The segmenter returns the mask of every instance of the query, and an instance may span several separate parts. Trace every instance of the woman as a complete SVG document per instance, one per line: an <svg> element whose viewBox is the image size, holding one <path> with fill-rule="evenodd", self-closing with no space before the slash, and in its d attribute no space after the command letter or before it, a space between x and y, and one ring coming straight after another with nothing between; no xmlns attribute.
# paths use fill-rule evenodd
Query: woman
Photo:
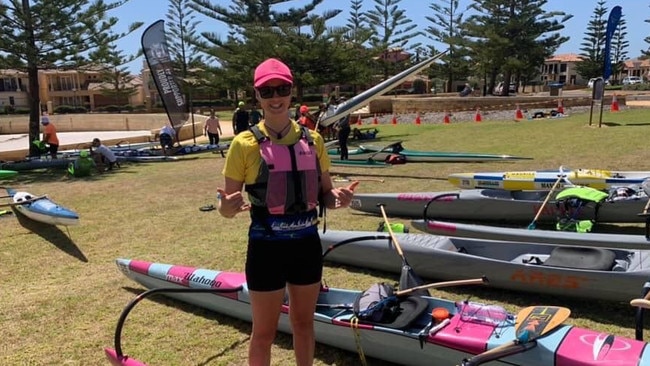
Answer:
<svg viewBox="0 0 650 366"><path fill-rule="evenodd" d="M317 204L331 209L349 206L357 181L344 188L334 188L329 173L330 162L322 138L318 133L304 129L288 117L293 81L290 69L278 59L267 59L256 68L254 75L254 88L265 117L258 125L236 136L231 143L224 168L225 188L218 188L220 215L231 218L242 212L250 211L251 222L248 233L249 238L246 265L246 273L252 309L253 327L249 349L249 365L271 365L271 347L274 340L286 289L289 295L290 310L289 315L292 328L296 365L303 366L312 365L315 345L313 317L319 292L322 273L322 253L317 225ZM244 185L250 202L245 202L242 191Z"/></svg>
<svg viewBox="0 0 650 366"><path fill-rule="evenodd" d="M210 145L217 145L219 142L219 136L223 134L221 128L219 119L216 115L215 111L212 108L210 111L210 117L205 121L204 128L204 135L208 136Z"/></svg>

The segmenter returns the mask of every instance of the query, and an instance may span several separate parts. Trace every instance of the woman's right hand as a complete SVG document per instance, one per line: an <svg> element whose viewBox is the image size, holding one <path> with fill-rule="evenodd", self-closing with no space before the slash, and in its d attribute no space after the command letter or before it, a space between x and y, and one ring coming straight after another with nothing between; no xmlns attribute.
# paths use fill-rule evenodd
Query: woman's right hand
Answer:
<svg viewBox="0 0 650 366"><path fill-rule="evenodd" d="M241 212L248 211L251 209L251 205L245 202L241 191L237 191L227 195L226 191L220 188L217 188L218 206L218 210L221 215L227 218L231 218Z"/></svg>

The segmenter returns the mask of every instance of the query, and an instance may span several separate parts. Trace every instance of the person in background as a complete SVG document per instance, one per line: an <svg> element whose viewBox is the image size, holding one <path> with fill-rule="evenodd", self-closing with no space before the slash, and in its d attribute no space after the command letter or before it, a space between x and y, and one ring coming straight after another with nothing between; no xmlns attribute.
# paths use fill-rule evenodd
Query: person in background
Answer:
<svg viewBox="0 0 650 366"><path fill-rule="evenodd" d="M212 108L210 112L210 117L205 121L204 130L204 135L208 136L210 145L217 145L219 142L219 136L223 134L220 125L219 119L216 115L214 110Z"/></svg>
<svg viewBox="0 0 650 366"><path fill-rule="evenodd" d="M59 144L59 140L57 134L56 128L53 123L51 123L47 114L48 113L44 113L41 119L41 124L44 126L42 142L49 145L48 150L50 155L52 159L57 159L57 156Z"/></svg>
<svg viewBox="0 0 650 366"><path fill-rule="evenodd" d="M294 112L293 117L292 117L294 121L298 121L299 120L301 115L300 113L300 109L301 105L299 103L295 103L297 104L294 104ZM290 115L291 117L291 114Z"/></svg>
<svg viewBox="0 0 650 366"><path fill-rule="evenodd" d="M117 158L112 150L102 144L99 138L94 138L91 145L90 151L93 157L98 169L98 171L103 172L103 167L107 165L107 170L110 171L117 165L119 168L119 163L117 162Z"/></svg>
<svg viewBox="0 0 650 366"><path fill-rule="evenodd" d="M250 120L251 126L254 126L258 124L261 120L263 116L262 115L257 109L255 104L253 104L250 114Z"/></svg>
<svg viewBox="0 0 650 366"><path fill-rule="evenodd" d="M83 150L79 152L79 157L74 161L68 164L68 172L71 176L78 177L83 177L90 176L92 171L96 166L95 162L90 156L89 152L87 150Z"/></svg>
<svg viewBox="0 0 650 366"><path fill-rule="evenodd" d="M249 129L250 125L250 116L248 112L244 108L245 104L242 100L238 103L238 107L234 112L232 121L233 125L233 131L235 135L240 133Z"/></svg>
<svg viewBox="0 0 650 366"><path fill-rule="evenodd" d="M306 105L302 105L300 108L300 115L301 115L298 121L301 125L306 127L311 130L315 130L316 128L316 121L314 116L309 113L309 109Z"/></svg>
<svg viewBox="0 0 650 366"><path fill-rule="evenodd" d="M173 147L176 133L174 129L169 125L165 125L160 129L159 136L159 141L164 155L166 156L168 155L168 151L172 149Z"/></svg>
<svg viewBox="0 0 650 366"><path fill-rule="evenodd" d="M290 104L293 80L291 70L278 59L267 59L256 67L254 74L254 89L265 117L258 125L236 136L230 146L223 171L225 187L217 188L219 213L224 217L232 218L241 213L250 213L251 223L248 230L248 245L245 269L252 311L253 325L248 354L248 365L266 366L271 364L271 348L276 334L286 290L289 296L289 317L293 334L294 366L309 366L313 364L315 342L313 316L320 291L323 264L320 237L318 231L318 207L331 209L349 207L358 181L344 187L334 188L329 171L330 162L322 137L317 132L304 129L286 114ZM243 189L248 193L248 203L244 198Z"/></svg>
<svg viewBox="0 0 650 366"><path fill-rule="evenodd" d="M336 123L337 135L338 143L340 151L340 160L348 160L348 147L347 145L351 130L350 123L350 116L349 114L343 118Z"/></svg>

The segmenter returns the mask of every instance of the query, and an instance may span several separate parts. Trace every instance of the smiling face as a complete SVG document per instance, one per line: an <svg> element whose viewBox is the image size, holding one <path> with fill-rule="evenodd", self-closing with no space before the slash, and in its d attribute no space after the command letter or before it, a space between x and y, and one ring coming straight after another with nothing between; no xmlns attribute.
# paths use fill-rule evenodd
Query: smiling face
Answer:
<svg viewBox="0 0 650 366"><path fill-rule="evenodd" d="M256 95L261 107L264 110L264 114L267 121L286 121L288 114L287 112L290 107L291 99L291 93L288 95L283 97L278 95L277 90L273 92L273 96L267 99L261 97L260 92L256 87ZM275 88L283 85L287 85L287 82L279 79L272 79L260 86L260 88L268 87Z"/></svg>

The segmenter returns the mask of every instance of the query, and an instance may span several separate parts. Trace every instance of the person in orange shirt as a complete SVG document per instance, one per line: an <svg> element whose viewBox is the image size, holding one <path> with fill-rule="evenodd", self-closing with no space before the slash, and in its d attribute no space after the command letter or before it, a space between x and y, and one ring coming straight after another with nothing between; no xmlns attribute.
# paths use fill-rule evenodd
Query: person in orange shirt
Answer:
<svg viewBox="0 0 650 366"><path fill-rule="evenodd" d="M316 126L316 122L314 117L309 113L309 109L306 105L302 105L299 110L300 112L300 117L298 122L302 125L306 127L311 130L315 130Z"/></svg>
<svg viewBox="0 0 650 366"><path fill-rule="evenodd" d="M56 159L57 157L59 142L57 135L55 126L49 121L49 117L45 114L41 117L41 123L44 127L43 133L43 137L42 141L49 145L49 152L52 159Z"/></svg>

